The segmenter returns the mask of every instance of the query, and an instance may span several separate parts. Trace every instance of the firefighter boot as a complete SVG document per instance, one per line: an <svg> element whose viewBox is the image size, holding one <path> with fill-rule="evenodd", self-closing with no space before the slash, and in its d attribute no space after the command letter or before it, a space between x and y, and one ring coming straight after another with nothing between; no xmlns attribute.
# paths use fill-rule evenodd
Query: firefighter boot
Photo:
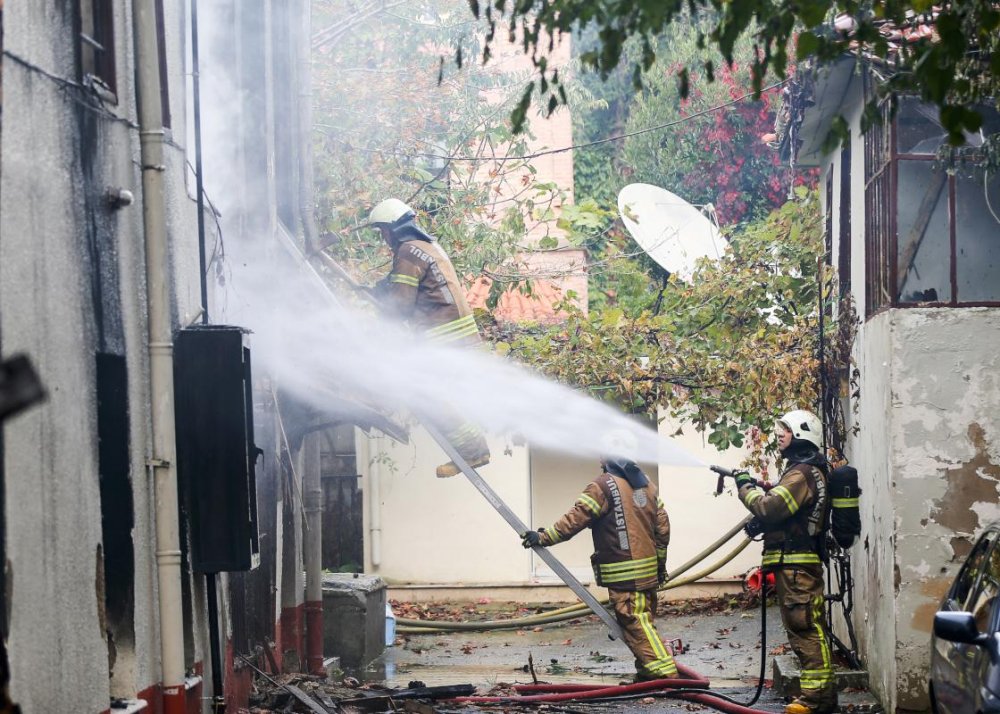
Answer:
<svg viewBox="0 0 1000 714"><path fill-rule="evenodd" d="M436 468L436 474L438 478L447 478L457 475L461 470L454 461L450 461L441 465ZM465 459L473 469L486 465L490 462L490 454L488 453L480 454Z"/></svg>
<svg viewBox="0 0 1000 714"><path fill-rule="evenodd" d="M796 698L785 707L785 714L829 714L837 709L836 705L832 704L828 706L819 706L806 702L799 698Z"/></svg>

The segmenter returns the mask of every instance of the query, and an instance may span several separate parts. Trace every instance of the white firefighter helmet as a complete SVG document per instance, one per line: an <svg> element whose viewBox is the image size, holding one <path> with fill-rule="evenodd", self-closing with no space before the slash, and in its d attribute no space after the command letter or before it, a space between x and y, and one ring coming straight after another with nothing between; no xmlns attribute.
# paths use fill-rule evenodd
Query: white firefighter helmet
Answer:
<svg viewBox="0 0 1000 714"><path fill-rule="evenodd" d="M823 439L823 429L822 422L815 414L807 410L794 410L787 413L779 419L778 423L782 425L792 434L793 438L809 442L818 449L822 449Z"/></svg>
<svg viewBox="0 0 1000 714"><path fill-rule="evenodd" d="M392 226L406 216L414 216L415 212L412 208L400 200L395 198L390 198L382 201L373 207L369 219L369 223L376 226Z"/></svg>

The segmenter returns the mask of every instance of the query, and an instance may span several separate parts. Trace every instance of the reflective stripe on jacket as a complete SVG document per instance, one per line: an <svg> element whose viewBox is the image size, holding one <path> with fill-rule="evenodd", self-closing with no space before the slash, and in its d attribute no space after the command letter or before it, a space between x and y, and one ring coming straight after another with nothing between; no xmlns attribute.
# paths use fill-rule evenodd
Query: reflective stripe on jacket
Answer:
<svg viewBox="0 0 1000 714"><path fill-rule="evenodd" d="M670 532L669 520L655 484L651 483L634 490L625 479L604 473L586 487L571 509L551 526L541 531L541 545L550 545L567 540L587 527L591 527L595 552L591 558L597 584L616 590L647 590L658 586L658 572L665 564Z"/></svg>
<svg viewBox="0 0 1000 714"><path fill-rule="evenodd" d="M775 487L766 492L755 485L744 485L739 492L739 497L745 506L764 526L764 543L762 566L820 564L819 542L827 522L827 512L830 507L826 475L818 467L799 463L787 469Z"/></svg>
<svg viewBox="0 0 1000 714"><path fill-rule="evenodd" d="M445 343L461 340L478 341L478 329L462 288L450 259L437 243L420 240L410 240L400 244L394 252L392 271L380 285L379 292L381 298L398 317L411 323L436 342Z"/></svg>

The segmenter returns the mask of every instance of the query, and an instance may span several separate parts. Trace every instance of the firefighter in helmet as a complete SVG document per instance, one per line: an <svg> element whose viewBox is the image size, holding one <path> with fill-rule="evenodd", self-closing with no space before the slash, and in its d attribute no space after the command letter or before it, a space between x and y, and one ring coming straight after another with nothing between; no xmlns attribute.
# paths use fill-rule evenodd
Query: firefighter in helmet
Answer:
<svg viewBox="0 0 1000 714"><path fill-rule="evenodd" d="M475 344L480 341L478 329L452 263L435 238L422 230L415 222L415 210L396 198L389 198L377 204L371 211L369 223L378 229L394 255L391 272L376 286L375 295L389 312L422 332L430 340L438 344L455 343ZM437 425L463 458L475 469L490 462L490 452L483 434L478 427L463 420L459 415L438 407ZM436 468L437 477L449 477L457 474L460 468L450 461Z"/></svg>
<svg viewBox="0 0 1000 714"><path fill-rule="evenodd" d="M783 624L791 646L801 663L801 695L786 706L786 714L826 714L836 709L837 697L830 645L824 613L823 548L830 506L828 487L829 466L822 453L822 425L817 415L805 410L795 410L785 414L776 424L776 437L786 467L777 485L766 492L754 484L746 472L736 473L736 481L740 500L751 513L763 531L763 570L775 573L776 591Z"/></svg>
<svg viewBox="0 0 1000 714"><path fill-rule="evenodd" d="M591 528L595 552L591 558L597 584L606 587L626 644L636 658L636 681L677 677L677 668L671 653L663 644L654 626L658 586L666 581L666 556L670 533L668 517L656 487L634 461L618 457L606 457L601 460L602 473L586 487L571 509L551 526L521 534L523 547L548 546L568 540L585 528Z"/></svg>

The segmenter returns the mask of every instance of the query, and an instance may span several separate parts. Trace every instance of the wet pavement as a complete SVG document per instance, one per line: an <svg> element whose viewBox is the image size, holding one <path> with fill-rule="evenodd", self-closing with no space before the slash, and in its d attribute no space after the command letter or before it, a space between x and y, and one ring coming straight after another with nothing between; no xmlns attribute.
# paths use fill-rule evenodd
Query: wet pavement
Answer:
<svg viewBox="0 0 1000 714"><path fill-rule="evenodd" d="M566 682L613 685L630 680L635 670L632 655L623 643L610 640L599 621L594 616L566 623L531 629L398 636L395 644L361 674L362 679L400 689L417 680L429 686L472 683L481 695L502 684L527 684L533 681L528 665L530 655L538 681L556 683ZM677 614L658 616L656 626L665 642L679 640L677 660L711 680L712 688L745 703L754 694L760 670L760 607L719 612L717 604L705 609L694 608ZM756 708L782 712L784 703L770 692L771 658L787 650L777 608L772 606L767 612L767 686ZM581 703L571 702L574 711L625 711L640 707L651 712L711 711L697 704L660 699L585 706Z"/></svg>

